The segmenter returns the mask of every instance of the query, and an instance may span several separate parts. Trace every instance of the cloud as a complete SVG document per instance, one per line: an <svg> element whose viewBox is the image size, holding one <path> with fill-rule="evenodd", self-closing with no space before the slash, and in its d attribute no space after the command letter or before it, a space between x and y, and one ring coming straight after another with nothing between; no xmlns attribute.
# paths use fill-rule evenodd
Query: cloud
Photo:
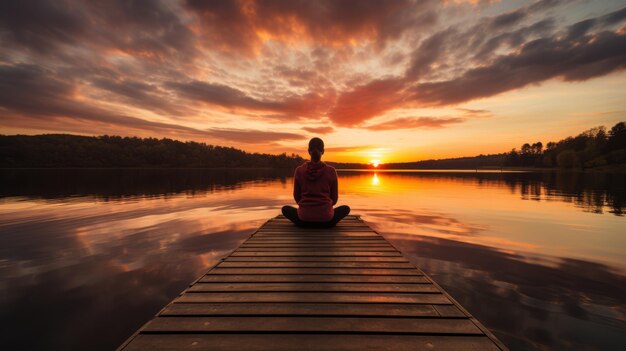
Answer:
<svg viewBox="0 0 626 351"><path fill-rule="evenodd" d="M220 139L252 144L261 143L268 143L284 141L301 140L306 139L303 135L294 133L280 132L273 132L248 129L230 129L212 128L205 131L204 132L213 137L219 138Z"/></svg>
<svg viewBox="0 0 626 351"><path fill-rule="evenodd" d="M303 127L302 129L311 133L318 134L327 134L333 132L334 130L335 129L330 126L322 126L318 127Z"/></svg>
<svg viewBox="0 0 626 351"><path fill-rule="evenodd" d="M451 124L458 124L466 121L466 118L460 117L402 117L387 121L366 126L365 128L370 130L379 131L402 129L434 129L446 127Z"/></svg>
<svg viewBox="0 0 626 351"><path fill-rule="evenodd" d="M459 77L447 81L419 83L411 88L412 100L426 106L457 104L475 99L493 96L505 92L559 77L566 81L580 81L604 75L626 67L626 34L607 31L577 38L576 42L558 37L538 39L525 44L519 52L499 57L488 65L468 70Z"/></svg>
<svg viewBox="0 0 626 351"><path fill-rule="evenodd" d="M104 134L103 129L115 131L119 134L127 134L129 129L143 133L147 131L161 135L176 135L180 137L213 138L243 143L256 143L279 142L283 140L302 140L304 136L294 133L245 129L211 128L204 130L176 124L152 121L122 114L83 102L75 98L77 87L70 81L65 81L51 73L33 65L0 65L0 106L6 110L4 117L0 123L9 127L35 127L40 126L49 130L82 132ZM80 130L86 127L93 128L90 130Z"/></svg>
<svg viewBox="0 0 626 351"><path fill-rule="evenodd" d="M121 102L130 104L140 108L154 111L160 113L172 114L176 115L190 112L189 109L183 107L176 103L171 101L158 86L133 79L121 79L117 80L102 78L96 78L91 81L92 86L114 94L114 98Z"/></svg>
<svg viewBox="0 0 626 351"><path fill-rule="evenodd" d="M349 0L339 1L327 0L311 1L303 0L281 1L266 0L252 1L210 1L188 0L184 2L188 9L199 17L206 40L218 48L227 51L236 51L252 54L257 53L259 47L264 41L271 40L284 42L295 41L308 41L330 46L335 46L357 40L372 40L382 45L389 39L397 38L412 26L427 26L435 23L437 17L432 10L435 1L428 0L417 3L407 0L389 2L382 0Z"/></svg>
<svg viewBox="0 0 626 351"><path fill-rule="evenodd" d="M331 102L331 97L318 94L319 93L310 93L298 96L294 95L277 100L268 100L255 98L238 89L223 84L209 83L195 80L186 82L169 82L166 86L174 91L180 96L188 99L229 108L236 108L263 111L268 111L286 114L290 114L296 117L309 116L319 116Z"/></svg>
<svg viewBox="0 0 626 351"><path fill-rule="evenodd" d="M327 152L359 152L371 150L377 148L376 146L372 145L359 145L357 146L346 146L330 147L326 147L325 150Z"/></svg>
<svg viewBox="0 0 626 351"><path fill-rule="evenodd" d="M328 116L335 124L343 126L352 126L357 125L364 121L381 114L400 105L403 98L402 93L405 83L401 80L391 78L387 79L375 80L363 85L357 87L350 91L344 93L339 96L337 102L330 112Z"/></svg>
<svg viewBox="0 0 626 351"><path fill-rule="evenodd" d="M0 8L0 30L3 41L10 42L12 46L26 48L32 52L54 56L61 55L71 46L76 46L101 50L118 50L149 59L158 60L187 59L194 56L195 50L193 33L178 16L172 4L155 0L124 1L120 0L102 2L58 0L35 0L31 1L3 1Z"/></svg>

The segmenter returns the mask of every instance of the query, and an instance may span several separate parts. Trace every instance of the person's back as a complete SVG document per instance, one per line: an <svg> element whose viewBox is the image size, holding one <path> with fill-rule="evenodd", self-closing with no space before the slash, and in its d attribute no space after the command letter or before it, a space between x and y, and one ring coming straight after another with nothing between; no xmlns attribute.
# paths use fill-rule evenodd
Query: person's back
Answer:
<svg viewBox="0 0 626 351"><path fill-rule="evenodd" d="M309 143L309 153L311 156L311 160L298 167L294 174L294 188L293 193L294 199L299 206L297 210L291 206L284 206L282 210L284 215L297 225L305 227L320 227L332 226L339 222L344 217L349 214L350 210L349 206L340 206L334 209L333 206L338 202L338 184L337 175L335 169L321 161L321 157L324 152L324 145L322 140L318 138L312 138Z"/></svg>
<svg viewBox="0 0 626 351"><path fill-rule="evenodd" d="M294 177L294 189L298 188L300 192L300 198L297 202L299 207L298 210L298 217L304 221L321 222L330 221L333 217L333 207L336 203L338 198L338 192L337 175L335 169L321 161L317 162L309 161L297 168Z"/></svg>

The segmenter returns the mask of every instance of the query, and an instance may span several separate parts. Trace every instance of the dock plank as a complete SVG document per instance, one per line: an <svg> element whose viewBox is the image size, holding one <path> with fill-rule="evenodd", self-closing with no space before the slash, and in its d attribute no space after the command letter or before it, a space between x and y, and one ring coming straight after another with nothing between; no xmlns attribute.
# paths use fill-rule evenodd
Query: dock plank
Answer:
<svg viewBox="0 0 626 351"><path fill-rule="evenodd" d="M320 251L303 251L294 250L290 251L283 251L279 252L269 251L257 251L253 252L237 251L230 255L234 257L249 256L263 256L267 257L278 256L290 257L297 256L323 256L330 257L334 256L355 257L402 257L400 253L396 252L380 252L358 251L336 251L332 250Z"/></svg>
<svg viewBox="0 0 626 351"><path fill-rule="evenodd" d="M118 351L157 350L404 350L508 350L492 334L395 248L357 216L351 215L333 228L302 229L295 226L281 215L268 221L247 240L200 278L120 347Z"/></svg>
<svg viewBox="0 0 626 351"><path fill-rule="evenodd" d="M218 266L211 273L216 275L223 274L233 274L237 275L248 274L262 274L266 275L271 274L281 274L318 275L316 274L326 275L330 274L335 275L399 275L403 276L408 275L422 275L422 273L416 270L385 268L323 268L309 267L287 268L229 268Z"/></svg>
<svg viewBox="0 0 626 351"><path fill-rule="evenodd" d="M246 315L251 316L257 315L274 316L301 316L305 315L318 316L357 316L400 317L457 317L456 312L449 315L442 314L432 305L415 304L411 305L403 304L354 304L346 303L342 304L330 303L300 303L296 304L274 303L180 303L169 305L161 314L161 316L188 316ZM446 307L449 305L437 305L437 307Z"/></svg>
<svg viewBox="0 0 626 351"><path fill-rule="evenodd" d="M310 262L306 261L302 262L295 261L289 262L266 262L250 261L238 262L226 261L221 263L220 263L218 267L225 268L271 268L275 267L282 268L358 268L385 268L408 269L415 269L410 263L398 262Z"/></svg>
<svg viewBox="0 0 626 351"><path fill-rule="evenodd" d="M487 336L436 336L414 335L398 335L304 334L173 334L141 334L136 337L136 341L129 344L125 351L151 350L156 351L190 350L199 351L228 351L237 350L260 351L292 351L296 350L309 351L329 350L340 351L361 351L367 349L381 351L418 351L422 350L453 351L501 351Z"/></svg>
<svg viewBox="0 0 626 351"><path fill-rule="evenodd" d="M381 257L349 257L351 256L343 257L339 256L335 257L327 257L319 256L315 257L309 256L303 257L299 256L285 257L237 257L231 255L224 260L227 261L235 261L240 262L244 261L249 262L261 262L265 261L282 262L409 262L404 256Z"/></svg>
<svg viewBox="0 0 626 351"><path fill-rule="evenodd" d="M382 283L378 284L360 283L300 283L296 284L290 283L211 283L201 282L190 287L187 291L194 292L222 292L226 291L237 292L386 292L429 293L435 293L439 291L434 285L429 283L417 284L404 284Z"/></svg>
<svg viewBox="0 0 626 351"><path fill-rule="evenodd" d="M312 303L314 302L355 303L400 303L423 304L451 304L450 300L442 294L432 293L375 293L375 296L371 293L335 292L317 292L313 293L307 292L211 292L209 293L189 291L173 301L178 302L264 302Z"/></svg>
<svg viewBox="0 0 626 351"><path fill-rule="evenodd" d="M341 283L396 283L400 284L425 283L430 282L423 276L397 276L363 275L271 275L216 275L210 274L201 278L199 282L237 282L241 283L266 282L312 283L322 283L326 282Z"/></svg>
<svg viewBox="0 0 626 351"><path fill-rule="evenodd" d="M482 334L481 330L471 321L467 319L431 318L386 318L374 317L365 319L357 317L344 317L340 318L322 317L234 317L227 316L213 317L197 317L193 316L182 318L164 316L155 318L144 328L144 332L297 332L338 333L434 334L447 334L478 335Z"/></svg>

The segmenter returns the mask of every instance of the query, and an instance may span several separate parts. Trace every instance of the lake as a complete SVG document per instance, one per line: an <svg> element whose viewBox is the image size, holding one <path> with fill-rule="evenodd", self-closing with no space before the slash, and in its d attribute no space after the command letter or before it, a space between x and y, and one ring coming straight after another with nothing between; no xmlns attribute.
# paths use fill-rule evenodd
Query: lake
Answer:
<svg viewBox="0 0 626 351"><path fill-rule="evenodd" d="M278 214L283 204L293 204L291 172L264 170L2 170L0 176L0 349L113 350L212 265L233 250L266 220ZM339 204L346 204L420 267L513 350L621 350L626 341L626 174L487 172L392 172L340 171L339 176Z"/></svg>

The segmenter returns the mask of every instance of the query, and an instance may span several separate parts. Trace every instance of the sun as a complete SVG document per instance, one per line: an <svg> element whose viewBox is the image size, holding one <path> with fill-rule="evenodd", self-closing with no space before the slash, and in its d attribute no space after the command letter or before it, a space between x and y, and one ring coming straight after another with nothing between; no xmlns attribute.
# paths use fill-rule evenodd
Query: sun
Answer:
<svg viewBox="0 0 626 351"><path fill-rule="evenodd" d="M370 164L372 164L374 168L377 168L379 166L380 162L377 158L376 160L372 160L371 159Z"/></svg>

